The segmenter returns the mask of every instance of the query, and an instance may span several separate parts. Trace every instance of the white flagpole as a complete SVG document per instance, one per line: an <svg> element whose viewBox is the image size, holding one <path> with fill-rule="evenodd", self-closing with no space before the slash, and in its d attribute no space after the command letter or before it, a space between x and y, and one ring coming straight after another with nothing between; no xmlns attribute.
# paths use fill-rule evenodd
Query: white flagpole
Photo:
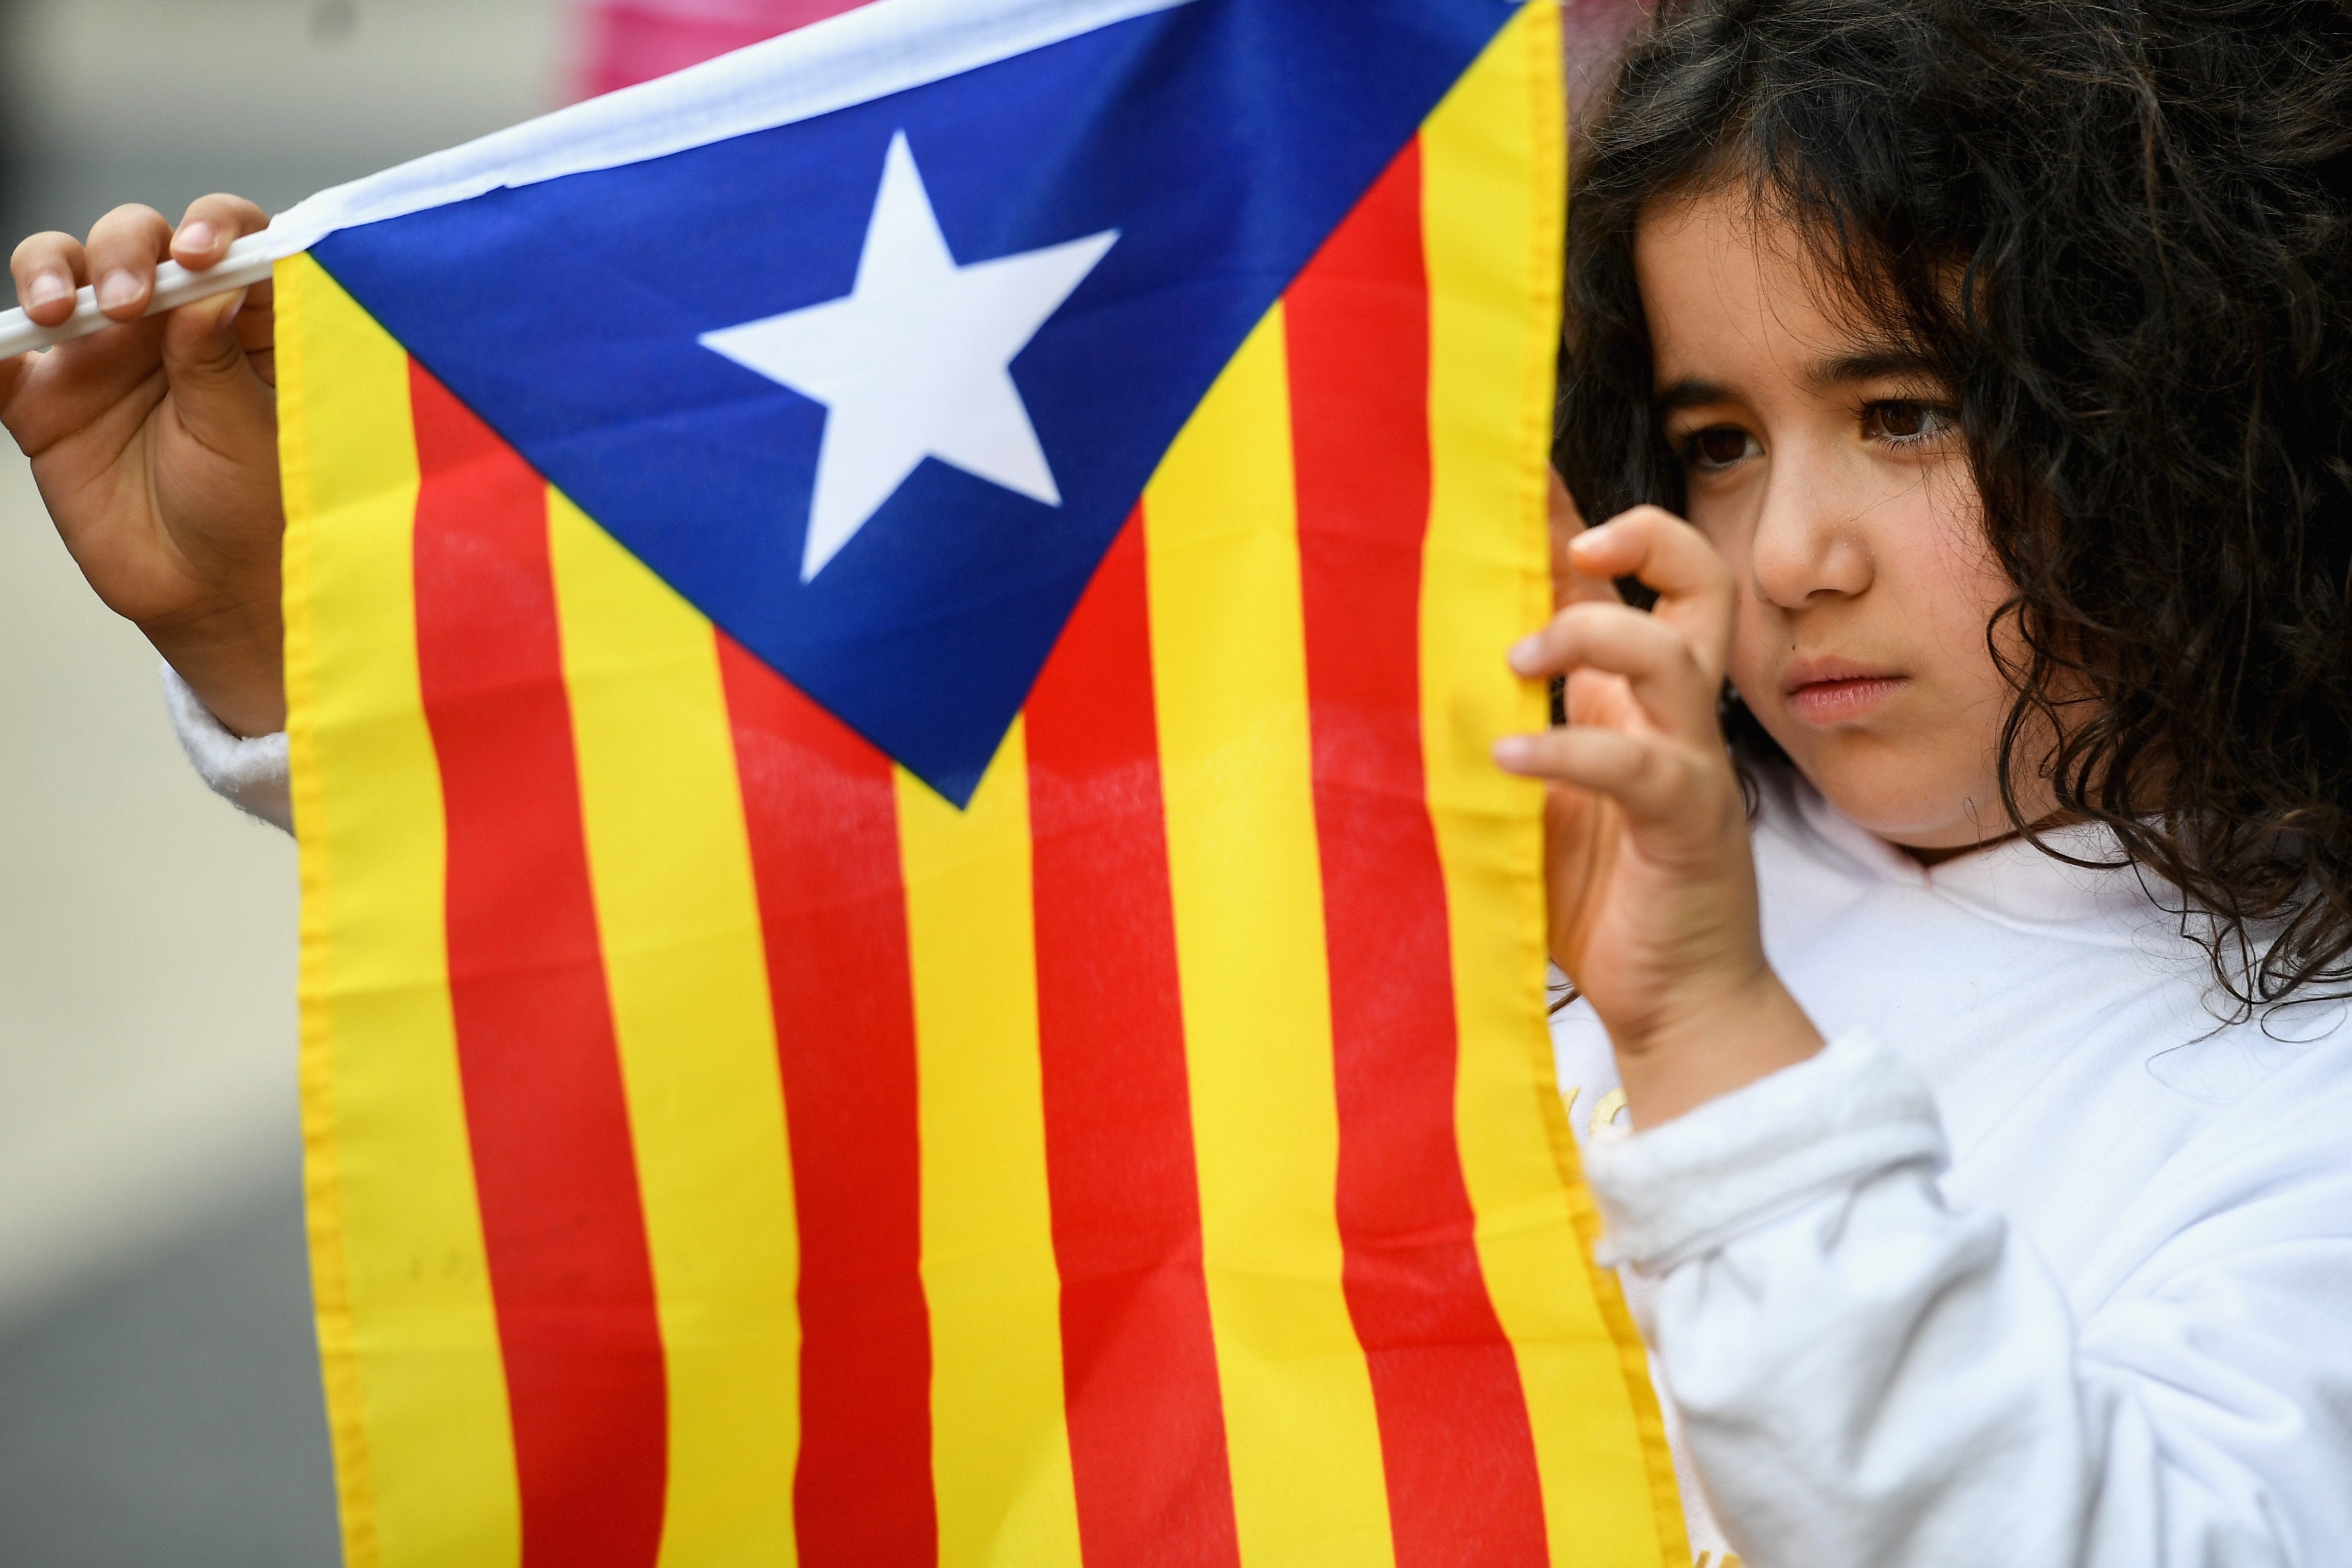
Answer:
<svg viewBox="0 0 2352 1568"><path fill-rule="evenodd" d="M233 244L225 258L208 270L192 271L169 259L160 264L146 314L151 316L194 301L258 283L269 277L274 262L267 232L246 235ZM20 308L0 313L0 358L10 357L94 333L116 323L100 312L92 286L79 289L73 314L57 327L40 327L30 320Z"/></svg>

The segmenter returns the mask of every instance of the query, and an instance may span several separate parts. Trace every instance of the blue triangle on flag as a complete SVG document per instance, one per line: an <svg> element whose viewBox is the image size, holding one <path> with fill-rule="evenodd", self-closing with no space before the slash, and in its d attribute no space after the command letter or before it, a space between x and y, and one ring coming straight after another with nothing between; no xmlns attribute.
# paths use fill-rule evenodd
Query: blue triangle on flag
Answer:
<svg viewBox="0 0 2352 1568"><path fill-rule="evenodd" d="M1517 8L1509 0L1197 0L813 119L635 163L504 190L330 235L312 254L382 325L542 474L714 622L950 801L967 803L1083 591L1170 444L1241 342ZM876 505L890 465L826 482L830 535L856 524L830 553L810 548L830 410L807 341L786 341L782 381L705 343L708 337L852 296L890 161L901 137L957 268L1116 235L1009 362L1042 463L923 453Z"/></svg>

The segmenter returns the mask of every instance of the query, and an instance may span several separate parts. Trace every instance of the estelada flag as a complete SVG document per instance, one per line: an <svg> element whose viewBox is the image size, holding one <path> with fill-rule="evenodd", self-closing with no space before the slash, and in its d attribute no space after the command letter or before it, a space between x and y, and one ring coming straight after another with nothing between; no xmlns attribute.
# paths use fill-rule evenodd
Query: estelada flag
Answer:
<svg viewBox="0 0 2352 1568"><path fill-rule="evenodd" d="M1504 651L1549 611L1544 495L1565 197L1559 40L1552 0L890 0L313 200L276 225L293 797L302 854L304 1092L316 1295L349 1563L395 1565L1663 1563L1686 1552L1644 1359L1593 1239L1548 1049L1538 789L1491 766L1492 739L1545 717Z"/></svg>

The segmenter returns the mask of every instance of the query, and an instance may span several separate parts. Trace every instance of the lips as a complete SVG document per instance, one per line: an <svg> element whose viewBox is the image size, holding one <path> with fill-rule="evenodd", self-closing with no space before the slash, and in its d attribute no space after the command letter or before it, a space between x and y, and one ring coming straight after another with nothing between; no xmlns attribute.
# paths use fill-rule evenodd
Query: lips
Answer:
<svg viewBox="0 0 2352 1568"><path fill-rule="evenodd" d="M1907 683L1907 678L1886 670L1843 659L1799 659L1784 671L1783 688L1792 715L1802 722L1822 727L1858 721L1876 710Z"/></svg>

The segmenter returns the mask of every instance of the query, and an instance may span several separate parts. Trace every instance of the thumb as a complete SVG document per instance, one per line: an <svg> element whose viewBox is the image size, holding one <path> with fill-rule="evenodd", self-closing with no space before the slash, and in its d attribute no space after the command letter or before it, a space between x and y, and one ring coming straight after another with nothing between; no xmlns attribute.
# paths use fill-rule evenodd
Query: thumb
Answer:
<svg viewBox="0 0 2352 1568"><path fill-rule="evenodd" d="M201 444L230 454L271 433L270 391L248 359L235 325L247 298L243 289L181 306L166 316L162 348L163 366L179 421Z"/></svg>

